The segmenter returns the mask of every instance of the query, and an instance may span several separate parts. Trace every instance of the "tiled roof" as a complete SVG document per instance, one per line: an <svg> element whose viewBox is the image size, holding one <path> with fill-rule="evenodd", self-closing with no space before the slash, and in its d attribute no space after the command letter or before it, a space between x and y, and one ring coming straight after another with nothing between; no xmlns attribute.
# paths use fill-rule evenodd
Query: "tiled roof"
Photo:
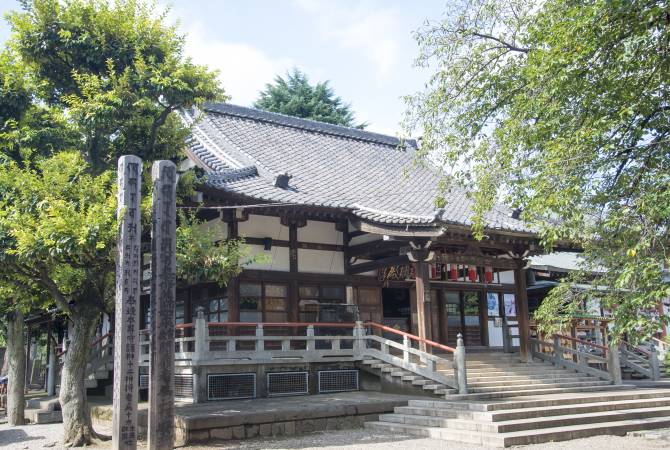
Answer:
<svg viewBox="0 0 670 450"><path fill-rule="evenodd" d="M208 104L200 111L183 111L182 116L192 127L192 138L188 152L189 156L208 171L205 184L210 187L268 202L278 202L336 208L348 211L363 220L388 226L441 226L448 224L471 225L470 219L472 202L461 188L452 187L445 207L439 211L435 206L440 176L430 164L415 164L416 142L364 131L226 104ZM489 229L531 232L522 222L513 218L510 208L496 206L486 216ZM286 175L290 176L286 187Z"/></svg>

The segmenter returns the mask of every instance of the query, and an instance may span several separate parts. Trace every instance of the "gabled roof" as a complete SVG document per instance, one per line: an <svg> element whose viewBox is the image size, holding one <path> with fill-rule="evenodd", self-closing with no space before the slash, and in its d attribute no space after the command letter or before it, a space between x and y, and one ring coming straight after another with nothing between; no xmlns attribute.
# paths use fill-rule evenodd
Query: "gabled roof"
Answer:
<svg viewBox="0 0 670 450"><path fill-rule="evenodd" d="M416 164L417 143L413 140L401 140L395 137L227 104L206 104L201 111L182 111L182 118L192 126L192 138L188 151L189 156L208 172L205 183L207 187L256 199L261 202L277 202L333 208L347 211L359 219L375 224L403 227L440 227L451 224L469 226L472 202L461 188L452 187L445 208L437 209L435 205L440 177L438 171L428 163ZM486 216L489 229L532 233L521 221L512 218L512 210L496 205Z"/></svg>

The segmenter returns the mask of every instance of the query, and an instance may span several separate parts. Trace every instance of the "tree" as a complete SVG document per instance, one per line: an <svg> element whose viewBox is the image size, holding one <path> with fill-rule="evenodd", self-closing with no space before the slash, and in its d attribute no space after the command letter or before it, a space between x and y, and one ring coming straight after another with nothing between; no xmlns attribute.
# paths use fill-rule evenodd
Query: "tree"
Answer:
<svg viewBox="0 0 670 450"><path fill-rule="evenodd" d="M466 0L443 21L426 25L416 35L421 48L418 64L435 68L426 90L408 98L407 129L422 128L422 154L439 154L445 166L453 168L444 179L468 183L473 189L475 230L480 239L484 232L483 214L500 198L523 210L522 217L537 229L548 250L561 240L584 249L585 267L546 300L536 316L549 331L561 326L561 320L580 307L580 302L597 291L575 294L568 284L593 277L601 304L614 312L614 338L644 339L668 322L668 317L655 313L659 300L670 295L670 285L663 282L663 269L669 265L670 193L670 17L665 0L597 0L586 2L511 0L504 1Z"/></svg>
<svg viewBox="0 0 670 450"><path fill-rule="evenodd" d="M297 69L288 72L285 79L281 76L276 76L273 84L267 84L264 90L260 92L258 100L254 103L254 107L262 110L344 126L363 129L369 124L365 123L356 124L355 117L350 105L343 102L341 98L336 96L328 81L320 82L315 85L311 85L306 75Z"/></svg>
<svg viewBox="0 0 670 450"><path fill-rule="evenodd" d="M47 292L72 323L71 343L65 355L61 377L60 400L64 423L64 442L71 446L87 445L96 435L91 425L84 385L86 365L97 322L102 311L110 311L114 295L115 243L117 230L114 168L119 155L136 154L148 164L155 159L179 159L189 133L174 111L225 97L215 81L217 75L183 57L183 40L154 8L133 0L122 0L112 3L102 0L25 0L22 11L9 14L12 35L2 58L14 70L2 71L13 83L4 81L0 112L7 115L0 138L0 252L2 279L30 281L34 287ZM239 268L235 251L231 251L228 258L216 258L208 274L223 282Z"/></svg>

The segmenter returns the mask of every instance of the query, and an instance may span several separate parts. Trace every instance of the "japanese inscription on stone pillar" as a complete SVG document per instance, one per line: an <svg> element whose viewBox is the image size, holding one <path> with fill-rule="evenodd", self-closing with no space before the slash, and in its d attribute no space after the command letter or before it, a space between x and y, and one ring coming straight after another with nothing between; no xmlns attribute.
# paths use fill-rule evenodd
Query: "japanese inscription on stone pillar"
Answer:
<svg viewBox="0 0 670 450"><path fill-rule="evenodd" d="M136 449L137 445L138 360L139 354L139 308L141 259L140 244L141 230L140 207L142 160L136 156L126 155L118 159L118 198L117 215L119 222L119 228L117 246L116 281L114 363L113 400L113 422L112 445L115 450L126 449Z"/></svg>
<svg viewBox="0 0 670 450"><path fill-rule="evenodd" d="M149 401L149 420L148 449L153 450L173 449L174 437L174 388L175 314L176 259L176 167L171 161L158 161L153 163L152 172L153 190L152 223L151 334L151 351Z"/></svg>

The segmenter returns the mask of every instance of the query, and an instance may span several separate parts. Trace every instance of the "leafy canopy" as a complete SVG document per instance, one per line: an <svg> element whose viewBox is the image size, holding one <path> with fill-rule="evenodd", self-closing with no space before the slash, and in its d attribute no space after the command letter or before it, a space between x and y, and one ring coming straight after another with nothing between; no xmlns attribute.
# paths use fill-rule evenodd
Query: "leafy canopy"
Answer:
<svg viewBox="0 0 670 450"><path fill-rule="evenodd" d="M183 53L183 39L153 6L134 0L24 0L22 10L7 15L13 33L0 57L0 251L0 281L14 288L21 282L25 287L48 293L66 313L76 315L84 311L109 310L114 286L116 224L115 171L117 158L124 154L135 154L144 159L146 168L156 159L179 159L189 133L176 114L177 110L226 97L216 81L216 73L192 63ZM223 283L237 269L237 248L199 242L201 258L208 249L219 256L208 272L197 277L201 282L210 277ZM194 246L189 228L199 225L196 220L185 220L180 225L180 250ZM186 271L197 267L193 254L191 266L179 269L184 278L191 279ZM145 234L148 230L147 209L150 202L144 201ZM145 201L149 198L149 176L145 173ZM180 192L188 194L190 188L182 186ZM193 175L182 177L193 183Z"/></svg>
<svg viewBox="0 0 670 450"><path fill-rule="evenodd" d="M298 69L294 69L286 75L286 79L281 76L276 76L273 84L267 84L264 90L260 92L258 100L254 103L254 107L262 110L339 125L363 129L369 124L365 123L356 124L355 117L350 105L343 102L341 98L336 96L328 81L320 82L315 85L311 85L306 75Z"/></svg>
<svg viewBox="0 0 670 450"><path fill-rule="evenodd" d="M536 316L549 330L561 324L556 319L580 308L584 298L598 296L604 307L612 309L615 321L614 335L641 339L656 331L669 318L655 313L659 300L670 295L670 284L663 282L663 269L669 265L670 185L670 14L666 0L595 0L584 2L513 0L470 0L460 2L443 21L428 24L416 34L422 51L417 63L435 69L425 91L408 98L407 129L420 128L423 134L423 153L437 155L455 178L472 186L477 206L473 212L476 233L482 238L485 226L482 215L501 197L523 210L522 218L537 228L548 249L561 240L584 248L585 267L566 282L589 281L603 289L579 293L566 286L555 290Z"/></svg>

